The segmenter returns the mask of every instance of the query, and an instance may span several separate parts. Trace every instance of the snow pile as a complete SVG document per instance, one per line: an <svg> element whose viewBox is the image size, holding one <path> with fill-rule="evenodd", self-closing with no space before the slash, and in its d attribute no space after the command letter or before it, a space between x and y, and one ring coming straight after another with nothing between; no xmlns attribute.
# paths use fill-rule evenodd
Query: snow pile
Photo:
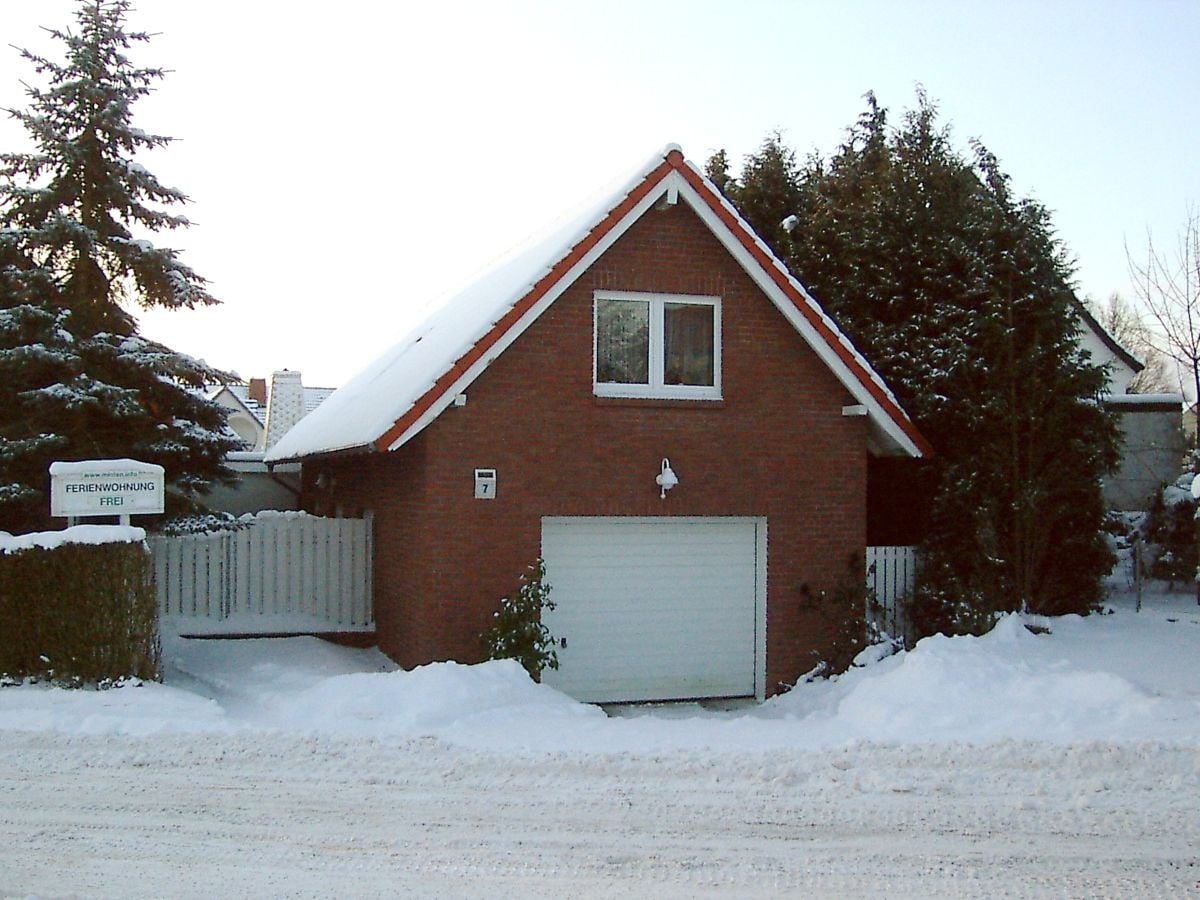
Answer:
<svg viewBox="0 0 1200 900"><path fill-rule="evenodd" d="M145 541L145 530L137 526L101 525L79 525L56 531L36 532L15 536L7 532L0 531L0 553L8 553L33 548L53 549L66 544L139 543Z"/></svg>
<svg viewBox="0 0 1200 900"><path fill-rule="evenodd" d="M543 727L561 719L560 727L575 719L606 719L600 708L579 703L553 689L532 682L517 661L507 660L468 666L451 662L434 664L387 676L345 675L324 681L280 705L280 718L294 726L313 728L319 731L366 736L386 736L469 733L478 728L499 727L508 731L523 722L536 721Z"/></svg>
<svg viewBox="0 0 1200 900"><path fill-rule="evenodd" d="M278 510L266 509L250 513L245 513L237 517L237 521L252 524L256 522L273 521L288 521L300 519L314 519L323 518L301 510Z"/></svg>
<svg viewBox="0 0 1200 900"><path fill-rule="evenodd" d="M851 672L833 706L811 712L811 716L833 732L874 741L907 743L917 741L986 743L1012 738L1064 742L1092 739L1118 740L1161 739L1200 740L1200 704L1193 700L1180 703L1154 698L1114 672L1082 669L1046 650L1055 638L1031 634L1017 615L1003 618L991 633L980 638L935 636L924 640L911 652L899 654L874 669ZM804 699L804 690L780 698L775 704L783 709Z"/></svg>
<svg viewBox="0 0 1200 900"><path fill-rule="evenodd" d="M1172 605L1084 618L1072 616L1051 620L1051 634L1032 634L1017 615L1004 618L990 634L980 637L933 637L920 642L913 650L875 661L837 678L801 684L764 704L676 704L610 708L608 714L532 681L514 661L469 665L438 663L403 672L377 650L350 649L309 638L238 640L165 639L166 682L106 691L67 691L40 686L0 689L0 730L125 734L266 731L386 740L434 737L467 747L509 751L651 753L685 750L749 752L781 748L812 750L869 742L892 744L982 744L1024 739L1064 744L1095 741L1130 743L1154 741L1200 747L1200 613L1190 596L1176 595Z"/></svg>
<svg viewBox="0 0 1200 900"><path fill-rule="evenodd" d="M226 711L231 720L266 726L282 704L327 680L350 674L369 679L371 673L395 672L396 666L379 651L346 648L311 637L233 640L208 639L192 640L166 635L162 638L166 686L213 698Z"/></svg>
<svg viewBox="0 0 1200 900"><path fill-rule="evenodd" d="M126 735L138 737L162 734L185 734L235 730L218 702L187 691L150 682L138 684L128 681L124 686L101 691L64 689L41 684L0 688L0 732L52 732L88 735Z"/></svg>
<svg viewBox="0 0 1200 900"><path fill-rule="evenodd" d="M605 717L599 709L576 702L552 689L532 682L519 664L506 660L471 666L442 662L403 672L379 651L342 648L313 637L235 641L170 639L164 653L168 667L168 683L215 698L230 716L230 722L293 732L365 737L418 736L467 727L472 723L501 721L508 726L530 717Z"/></svg>
<svg viewBox="0 0 1200 900"><path fill-rule="evenodd" d="M1168 507L1173 507L1182 504L1194 502L1196 498L1192 492L1192 484L1196 477L1191 473L1184 473L1178 477L1174 483L1164 486L1162 490L1162 497L1164 504Z"/></svg>

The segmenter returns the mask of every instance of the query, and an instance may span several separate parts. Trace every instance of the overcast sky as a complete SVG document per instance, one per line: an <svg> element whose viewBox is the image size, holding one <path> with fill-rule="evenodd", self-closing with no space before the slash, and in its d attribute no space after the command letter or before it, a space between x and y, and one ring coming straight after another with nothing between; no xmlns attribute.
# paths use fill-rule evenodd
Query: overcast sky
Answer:
<svg viewBox="0 0 1200 900"><path fill-rule="evenodd" d="M401 337L422 307L586 196L673 141L697 164L722 147L737 164L775 128L801 153L833 151L862 110L869 89L898 117L922 83L962 147L975 136L995 152L1019 191L1051 208L1059 235L1078 259L1080 295L1130 294L1123 243L1142 251L1149 228L1159 243L1172 244L1192 203L1200 202L1200 116L1200 4L1193 0L1108 2L661 2L634 0L407 4L360 0L314 3L278 0L137 0L129 25L160 34L137 50L135 62L174 70L135 110L135 125L181 139L139 159L150 171L189 194L193 229L157 240L184 249L184 261L210 279L221 308L140 315L144 334L246 377L299 368L307 385L336 387ZM58 54L38 27L72 24L73 0L3 0L3 43ZM0 107L25 107L20 81L35 76L14 50L0 47ZM21 149L23 133L8 120L0 122L0 147Z"/></svg>

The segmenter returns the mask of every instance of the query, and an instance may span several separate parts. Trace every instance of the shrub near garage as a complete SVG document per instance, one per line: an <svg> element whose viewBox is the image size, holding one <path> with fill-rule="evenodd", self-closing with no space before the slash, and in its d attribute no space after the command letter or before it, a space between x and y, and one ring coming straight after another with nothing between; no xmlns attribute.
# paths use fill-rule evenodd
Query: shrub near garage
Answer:
<svg viewBox="0 0 1200 900"><path fill-rule="evenodd" d="M559 665L555 649L555 640L541 620L542 610L553 610L556 606L550 598L551 586L545 582L545 563L540 558L521 578L521 584L515 596L501 598L499 610L493 614L495 623L480 636L484 659L516 659L532 677L538 679L545 668L558 669Z"/></svg>
<svg viewBox="0 0 1200 900"><path fill-rule="evenodd" d="M51 548L19 545L5 534L0 538L0 580L0 676L7 680L48 680L64 686L107 685L129 678L157 680L160 676L160 655L157 631L157 612L149 552L141 541L105 543L67 543Z"/></svg>

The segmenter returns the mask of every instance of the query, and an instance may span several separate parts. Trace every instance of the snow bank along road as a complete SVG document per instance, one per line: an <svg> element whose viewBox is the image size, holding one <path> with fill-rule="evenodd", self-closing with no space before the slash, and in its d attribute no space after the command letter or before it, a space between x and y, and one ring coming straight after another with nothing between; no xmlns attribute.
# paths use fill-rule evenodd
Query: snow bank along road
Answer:
<svg viewBox="0 0 1200 900"><path fill-rule="evenodd" d="M172 642L165 683L97 692L29 685L0 689L0 897L480 897L843 897L847 896L1200 897L1200 612L1192 596L1152 598L1139 614L1128 603L1106 616L1065 617L1037 636L1011 615L983 637L930 638L887 659L871 653L843 676L803 684L763 704L738 710L640 708L610 717L531 680L516 663L435 664L404 672L376 651L341 648L312 639Z"/></svg>
<svg viewBox="0 0 1200 900"><path fill-rule="evenodd" d="M1200 897L1200 748L1156 743L1051 745L1017 740L977 746L857 744L823 751L499 754L457 747L433 738L381 740L254 733L142 737L6 732L0 779L0 897L481 896L501 890L513 896L941 896Z"/></svg>

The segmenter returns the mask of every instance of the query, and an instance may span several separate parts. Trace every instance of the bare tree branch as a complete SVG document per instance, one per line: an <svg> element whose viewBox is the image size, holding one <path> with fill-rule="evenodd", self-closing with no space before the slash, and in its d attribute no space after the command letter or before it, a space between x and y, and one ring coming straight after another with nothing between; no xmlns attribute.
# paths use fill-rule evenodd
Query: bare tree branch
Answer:
<svg viewBox="0 0 1200 900"><path fill-rule="evenodd" d="M1138 308L1118 293L1114 292L1103 305L1089 301L1092 313L1101 326L1123 347L1144 362L1144 367L1131 381L1128 387L1129 393L1168 393L1180 390L1179 379L1173 360L1174 354L1169 350L1166 342L1151 328Z"/></svg>
<svg viewBox="0 0 1200 900"><path fill-rule="evenodd" d="M1151 234L1147 231L1145 261L1137 262L1126 243L1127 264L1137 299L1151 314L1165 338L1165 348L1172 358L1187 369L1191 376L1195 397L1200 401L1200 215L1194 205L1189 204L1184 223L1173 255L1157 249Z"/></svg>

